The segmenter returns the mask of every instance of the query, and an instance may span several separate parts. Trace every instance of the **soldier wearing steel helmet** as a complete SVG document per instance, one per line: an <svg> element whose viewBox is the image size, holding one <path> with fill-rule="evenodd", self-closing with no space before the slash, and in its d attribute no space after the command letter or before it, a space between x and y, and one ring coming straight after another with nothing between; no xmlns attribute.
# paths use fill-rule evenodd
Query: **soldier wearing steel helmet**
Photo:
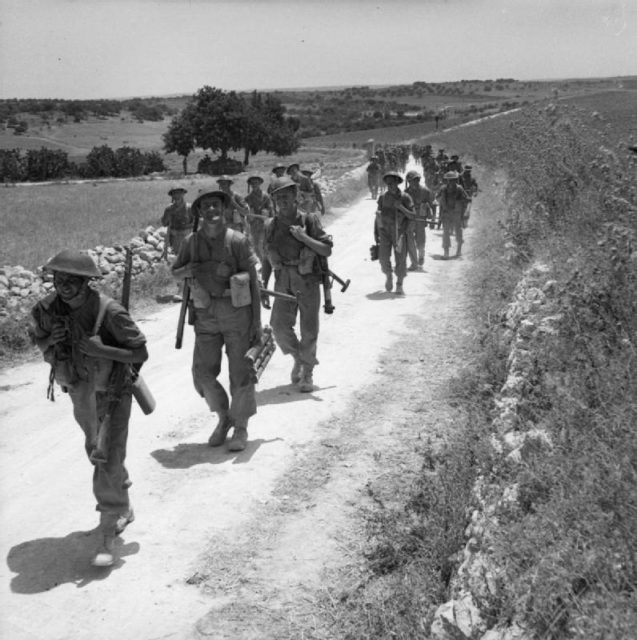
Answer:
<svg viewBox="0 0 637 640"><path fill-rule="evenodd" d="M220 191L224 192L228 197L228 205L226 213L228 227L234 230L242 232L249 238L249 227L246 215L249 211L248 205L242 197L231 188L234 181L230 176L222 175L216 180Z"/></svg>
<svg viewBox="0 0 637 640"><path fill-rule="evenodd" d="M313 193L312 197L313 201L313 205L310 211L318 211L321 215L325 215L326 209L321 189L317 181L315 180L316 172L311 169L302 169L301 173L311 181L312 185Z"/></svg>
<svg viewBox="0 0 637 640"><path fill-rule="evenodd" d="M377 199L380 187L381 177L381 172L382 170L378 160L378 156L372 155L366 169L368 185L372 199Z"/></svg>
<svg viewBox="0 0 637 640"><path fill-rule="evenodd" d="M284 177L286 173L287 165L281 163L277 163L272 169L271 173L272 173L271 179L267 189L267 193L271 195L272 188L274 183L276 183L278 179Z"/></svg>
<svg viewBox="0 0 637 640"><path fill-rule="evenodd" d="M421 175L417 172L412 170L406 174L406 178L408 185L405 191L412 199L414 204L414 209L417 217L409 221L407 233L408 245L408 253L410 260L410 265L408 271L422 270L425 258L426 229L427 221L432 217L433 213L432 207L434 201L434 197L431 191L426 187L420 184Z"/></svg>
<svg viewBox="0 0 637 640"><path fill-rule="evenodd" d="M192 367L193 382L196 390L205 400L211 412L217 413L217 424L208 441L209 446L215 447L223 445L231 428L233 433L228 445L229 451L241 451L246 447L248 421L256 412L255 388L245 356L249 348L261 339L260 291L257 269L258 260L247 238L240 232L229 228L228 213L232 207L228 193L218 190L202 192L193 203L193 208L201 223L199 229L186 239L172 267L173 274L179 281L189 277L194 307L195 344ZM230 385L229 395L218 379L221 370L222 350L224 345L228 361ZM242 273L244 282L245 299L238 300L232 289Z"/></svg>
<svg viewBox="0 0 637 640"><path fill-rule="evenodd" d="M274 214L274 205L270 195L263 192L262 187L264 179L256 173L248 176L247 181L249 192L245 199L246 202L250 208L250 213L248 216L248 221L250 232L250 236L255 252L261 263L265 260L264 245L264 228L265 218L271 218Z"/></svg>
<svg viewBox="0 0 637 640"><path fill-rule="evenodd" d="M313 373L318 361L316 356L319 330L320 295L321 277L317 255L328 257L332 250L332 238L324 231L318 214L299 211L297 203L297 184L290 178L282 178L273 183L272 195L276 203L277 213L273 219L266 221L265 238L265 247L269 262L263 265L262 277L266 287L272 270L275 277L275 291L291 295L299 294L296 303L278 298L274 300L270 320L275 339L282 352L293 357L294 362L291 374L291 382L298 385L301 392L311 392L314 388ZM300 337L294 332L298 315L300 323ZM264 307L269 304L264 298Z"/></svg>
<svg viewBox="0 0 637 640"><path fill-rule="evenodd" d="M132 365L140 365L147 359L146 340L126 309L117 302L99 294L90 284L91 280L101 278L101 273L89 255L68 249L57 254L46 263L44 269L53 273L54 291L38 302L32 309L33 333L36 344L51 367L49 394L53 400L55 382L68 393L73 405L74 418L84 432L86 454L94 465L92 486L100 517L100 545L92 563L97 566L111 566L114 562L114 540L134 518L128 491L131 484L125 462L132 393ZM96 450L98 427L108 411L110 415L110 433L105 462L92 455ZM116 378L122 383L113 385Z"/></svg>
<svg viewBox="0 0 637 640"><path fill-rule="evenodd" d="M445 183L438 193L437 198L440 209L440 217L443 229L443 245L444 257L448 259L451 242L451 234L454 234L456 241L456 256L460 257L463 241L463 227L467 206L470 202L470 198L464 189L459 183L459 176L457 172L450 171L444 174L444 179Z"/></svg>
<svg viewBox="0 0 637 640"><path fill-rule="evenodd" d="M167 227L167 236L166 240L173 253L177 254L182 243L185 238L192 229L193 221L193 217L190 205L185 200L186 189L182 187L176 187L169 190L168 194L171 198L171 204L165 209L161 219L161 224Z"/></svg>
<svg viewBox="0 0 637 640"><path fill-rule="evenodd" d="M298 208L305 213L312 213L316 210L313 184L312 179L302 173L299 163L295 162L287 167L286 173L297 185L297 194Z"/></svg>
<svg viewBox="0 0 637 640"><path fill-rule="evenodd" d="M409 220L415 216L412 198L408 194L401 192L399 185L404 181L398 172L388 172L383 175L383 180L388 190L378 197L375 221L375 235L378 239L379 251L379 261L382 272L386 275L385 288L388 293L394 289L393 275L396 274L396 294L404 296L403 281L406 276L407 242L407 233ZM395 265L392 269L392 250L394 255Z"/></svg>

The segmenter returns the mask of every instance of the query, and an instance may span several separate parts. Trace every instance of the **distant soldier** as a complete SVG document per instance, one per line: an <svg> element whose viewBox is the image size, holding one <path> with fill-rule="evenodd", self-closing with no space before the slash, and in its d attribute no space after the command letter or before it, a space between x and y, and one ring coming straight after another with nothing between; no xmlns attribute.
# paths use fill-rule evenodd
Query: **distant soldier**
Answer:
<svg viewBox="0 0 637 640"><path fill-rule="evenodd" d="M298 210L297 185L290 177L280 179L273 187L272 194L277 206L277 216L266 222L265 237L265 247L269 261L263 267L263 281L266 288L272 270L275 276L275 291L291 295L299 294L297 303L277 298L273 302L270 320L275 339L283 353L292 355L294 362L290 377L293 384L298 384L301 392L308 393L313 390L313 371L318 362L316 357L319 328L320 296L321 277L317 256L329 257L332 250L332 238L323 229L320 218L316 213L305 213ZM295 332L296 317L299 316L300 338ZM268 304L264 298L264 307Z"/></svg>
<svg viewBox="0 0 637 640"><path fill-rule="evenodd" d="M443 249L445 258L449 258L449 251L451 243L450 236L453 231L456 239L456 256L460 257L463 240L463 224L465 224L465 218L467 206L471 199L459 183L459 176L457 172L450 171L444 175L445 184L438 194L437 198L440 208L440 217L442 222L443 232Z"/></svg>
<svg viewBox="0 0 637 640"><path fill-rule="evenodd" d="M94 466L92 484L100 519L100 545L92 562L96 566L112 566L115 561L115 539L134 518L128 491L131 484L125 462L132 397L132 366L142 364L148 357L145 338L125 308L115 301L102 295L88 284L90 280L103 276L90 256L74 250L64 250L48 261L43 269L53 272L54 291L39 301L32 309L35 342L43 354L45 361L51 364L50 391L52 397L54 380L71 398L74 418L84 433L86 454ZM97 446L98 426L110 415L109 435L105 461ZM57 475L53 467L50 471L51 482ZM68 503L60 509L68 511Z"/></svg>
<svg viewBox="0 0 637 640"><path fill-rule="evenodd" d="M399 173L389 172L383 176L383 180L387 187L387 192L378 197L375 224L375 234L378 238L380 267L386 277L385 288L388 292L393 290L393 271L396 275L396 294L404 296L403 281L406 276L407 240L407 234L409 219L414 217L413 201L408 194L401 192L399 185L404 181ZM395 267L392 271L392 250L394 254Z"/></svg>
<svg viewBox="0 0 637 640"><path fill-rule="evenodd" d="M265 220L274 216L274 206L271 196L262 191L262 185L264 181L259 175L252 175L247 178L247 183L250 190L245 199L250 208L250 214L248 214L248 222L250 230L250 236L256 254L262 264L264 260L264 230Z"/></svg>
<svg viewBox="0 0 637 640"><path fill-rule="evenodd" d="M410 261L410 265L408 271L422 270L424 264L425 256L426 230L427 222L433 215L432 207L434 199L432 192L427 188L420 184L420 175L415 171L409 171L406 176L408 186L405 191L412 199L416 215L415 219L409 221L407 234L408 242L407 248Z"/></svg>
<svg viewBox="0 0 637 640"><path fill-rule="evenodd" d="M457 154L453 154L448 162L446 167L447 171L454 171L460 174L462 173L462 165Z"/></svg>
<svg viewBox="0 0 637 640"><path fill-rule="evenodd" d="M376 155L370 157L370 161L366 169L369 189L371 194L371 198L375 200L377 199L381 180L381 168Z"/></svg>
<svg viewBox="0 0 637 640"><path fill-rule="evenodd" d="M472 165L466 164L460 178L460 183L466 192L470 199L470 202L468 203L464 218L464 227L466 228L470 216L473 198L478 194L478 185L476 179L471 175Z"/></svg>
<svg viewBox="0 0 637 640"><path fill-rule="evenodd" d="M249 238L249 227L246 216L249 211L248 206L245 201L240 195L233 191L231 186L234 182L233 179L226 175L222 175L216 180L219 186L219 190L227 194L229 198L229 206L226 211L228 226L230 228L243 233Z"/></svg>
<svg viewBox="0 0 637 640"><path fill-rule="evenodd" d="M321 189L317 182L314 178L315 172L309 169L305 169L300 172L310 179L312 183L313 191L313 198L315 203L315 207L314 211L319 211L322 216L325 215L326 211L322 193Z"/></svg>
<svg viewBox="0 0 637 640"><path fill-rule="evenodd" d="M314 190L312 180L302 173L298 163L293 163L288 166L286 172L289 176L298 186L297 194L299 209L306 213L311 213L315 211Z"/></svg>
<svg viewBox="0 0 637 640"><path fill-rule="evenodd" d="M166 237L167 245L175 255L178 254L182 242L192 229L193 221L193 217L190 204L185 201L185 195L188 191L180 186L169 190L167 194L171 197L172 203L165 209L161 219L161 224L167 227L167 232Z"/></svg>
<svg viewBox="0 0 637 640"><path fill-rule="evenodd" d="M280 163L275 165L272 169L272 175L269 184L267 188L267 193L270 195L273 187L273 183L284 176L286 172L287 166Z"/></svg>

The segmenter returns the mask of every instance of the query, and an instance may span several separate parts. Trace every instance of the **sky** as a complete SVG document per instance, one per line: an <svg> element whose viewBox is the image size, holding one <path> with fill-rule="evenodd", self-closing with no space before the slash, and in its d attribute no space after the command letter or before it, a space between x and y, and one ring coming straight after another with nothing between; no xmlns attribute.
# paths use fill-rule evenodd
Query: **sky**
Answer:
<svg viewBox="0 0 637 640"><path fill-rule="evenodd" d="M637 75L637 0L131 0L0 0L0 98L46 98L87 99L144 96L191 95L204 85L233 90L396 84L494 78L538 79Z"/></svg>

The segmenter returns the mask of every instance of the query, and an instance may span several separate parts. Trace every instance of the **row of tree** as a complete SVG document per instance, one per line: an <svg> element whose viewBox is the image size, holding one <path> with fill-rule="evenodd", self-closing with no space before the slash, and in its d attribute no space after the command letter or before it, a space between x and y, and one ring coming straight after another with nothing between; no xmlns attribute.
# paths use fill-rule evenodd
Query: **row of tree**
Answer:
<svg viewBox="0 0 637 640"><path fill-rule="evenodd" d="M157 151L143 152L133 147L123 147L113 150L106 145L92 148L87 156L86 161L80 164L70 161L65 151L45 148L24 151L20 149L0 149L0 181L7 182L40 181L68 178L133 177L167 170L162 157Z"/></svg>
<svg viewBox="0 0 637 640"><path fill-rule="evenodd" d="M222 162L228 158L228 151L244 151L243 165L248 166L250 156L262 151L284 156L294 153L301 145L297 132L301 123L298 119L288 116L284 105L274 96L255 91L247 98L233 91L228 92L205 85L193 97L180 113L174 117L163 137L164 149L167 153L176 153L183 158L184 173L187 173L187 158L197 147L219 155Z"/></svg>

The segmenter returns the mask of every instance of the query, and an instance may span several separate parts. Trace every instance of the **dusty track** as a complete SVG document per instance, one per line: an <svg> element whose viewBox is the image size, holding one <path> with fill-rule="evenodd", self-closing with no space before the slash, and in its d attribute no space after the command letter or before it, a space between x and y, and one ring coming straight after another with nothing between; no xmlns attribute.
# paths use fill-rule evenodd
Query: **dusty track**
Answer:
<svg viewBox="0 0 637 640"><path fill-rule="evenodd" d="M46 401L47 366L37 363L14 368L0 375L1 411L2 500L0 550L5 560L0 581L1 609L0 636L14 640L108 639L277 638L312 625L312 608L329 572L356 561L356 549L361 541L355 512L367 498L367 481L418 465L415 446L424 439L442 437L450 409L438 400L448 378L458 370L458 354L470 328L463 317L463 279L471 259L442 261L440 232L428 232L426 272L411 274L405 282L406 298L385 293L378 264L368 261L374 203L366 198L341 213L327 227L336 240L332 268L353 281L346 294L334 290L335 315L323 315L314 394L299 394L287 383L291 361L277 352L258 388L259 413L250 423L248 449L238 455L207 447L206 440L215 423L190 383L192 336L188 330L182 351L173 350L176 306L139 320L149 340L150 360L143 373L159 402L156 412L146 418L136 407L132 414L128 465L134 484L131 491L137 519L122 536L117 566L107 570L92 569L89 562L96 543L96 515L90 490L91 468L83 454L81 431L72 421L69 399L60 393L55 404Z"/></svg>

